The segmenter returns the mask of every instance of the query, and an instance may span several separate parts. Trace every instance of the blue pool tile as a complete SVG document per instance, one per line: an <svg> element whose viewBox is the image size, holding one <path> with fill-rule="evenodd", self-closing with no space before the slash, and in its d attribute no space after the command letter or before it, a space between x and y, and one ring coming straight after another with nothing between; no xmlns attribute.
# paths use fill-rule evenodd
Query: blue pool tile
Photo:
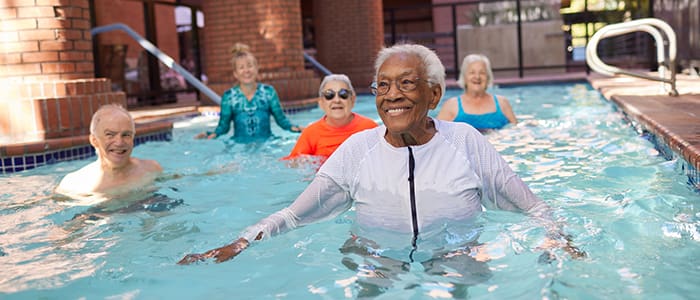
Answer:
<svg viewBox="0 0 700 300"><path fill-rule="evenodd" d="M0 159L0 174L10 174L14 172L18 172L38 167L49 164L53 164L66 161L82 159L87 159L96 156L95 149L90 145L86 145L67 149L61 149L41 154L36 154L32 155L8 157ZM140 136L135 139L135 145L153 141L172 141L172 130L165 130L167 131L155 132L144 136Z"/></svg>

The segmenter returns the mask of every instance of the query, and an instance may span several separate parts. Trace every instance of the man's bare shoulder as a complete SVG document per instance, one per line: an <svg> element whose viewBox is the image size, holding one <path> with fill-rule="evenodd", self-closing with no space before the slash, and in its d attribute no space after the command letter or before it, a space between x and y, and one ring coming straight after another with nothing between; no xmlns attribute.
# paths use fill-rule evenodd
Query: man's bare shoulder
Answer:
<svg viewBox="0 0 700 300"><path fill-rule="evenodd" d="M139 168L148 173L161 173L163 170L162 166L157 161L153 160L142 159L136 158L132 158L132 162L136 164Z"/></svg>
<svg viewBox="0 0 700 300"><path fill-rule="evenodd" d="M97 162L93 162L77 170L67 174L63 177L58 186L56 187L55 192L66 195L83 194L91 193L96 183L96 178L100 177L97 172L99 167Z"/></svg>

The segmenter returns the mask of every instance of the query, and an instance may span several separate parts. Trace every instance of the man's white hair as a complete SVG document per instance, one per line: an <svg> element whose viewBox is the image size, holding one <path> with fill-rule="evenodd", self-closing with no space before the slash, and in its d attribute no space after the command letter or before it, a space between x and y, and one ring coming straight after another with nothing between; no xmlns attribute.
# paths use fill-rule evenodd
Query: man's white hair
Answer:
<svg viewBox="0 0 700 300"><path fill-rule="evenodd" d="M129 112L122 106L118 104L110 103L111 104L106 104L102 106L93 114L90 125L90 134L95 134L96 129L97 125L101 120L102 115L106 112L112 110L116 110L125 114L129 118L131 125L132 129L135 133L135 123L133 118Z"/></svg>

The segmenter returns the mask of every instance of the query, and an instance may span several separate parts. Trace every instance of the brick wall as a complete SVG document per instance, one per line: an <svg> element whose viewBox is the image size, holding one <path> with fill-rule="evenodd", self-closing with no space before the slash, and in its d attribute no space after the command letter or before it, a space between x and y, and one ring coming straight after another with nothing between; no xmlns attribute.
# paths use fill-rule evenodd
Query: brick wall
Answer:
<svg viewBox="0 0 700 300"><path fill-rule="evenodd" d="M90 28L90 15L88 0L13 0L15 1L0 1L0 84L3 96L0 100L0 145L19 143L66 137L83 136L89 132L89 124L92 114L101 104L116 103L126 106L126 97L122 92L111 92L111 82L107 79L95 79Z"/></svg>
<svg viewBox="0 0 700 300"><path fill-rule="evenodd" d="M209 78L211 88L220 94L235 83L232 73L230 48L237 42L248 44L260 65L260 81L274 85L283 101L314 97L318 87L319 79L310 71L304 69L301 21L301 6L299 0L205 0L201 6L207 18L202 37L204 64L204 71Z"/></svg>
<svg viewBox="0 0 700 300"><path fill-rule="evenodd" d="M128 26L141 35L145 37L144 13L143 2L122 0L109 0L107 1L99 0L95 2L96 26L102 26L117 23L122 23ZM180 62L180 57L174 13L175 6L167 5L155 4L155 18L157 34L156 40L158 48L165 53L173 58L176 62ZM127 45L127 53L126 57L135 61L141 52L145 50L134 40L127 34L121 31L113 31L99 34L95 37L100 45ZM175 0L171 0L168 2L175 2Z"/></svg>
<svg viewBox="0 0 700 300"><path fill-rule="evenodd" d="M363 1L314 1L314 25L316 37L315 41L317 48L317 60L334 73L343 73L349 76L357 89L365 89L373 79L373 64L378 51L384 45L384 34L382 4L382 0L365 0Z"/></svg>
<svg viewBox="0 0 700 300"><path fill-rule="evenodd" d="M88 0L15 0L15 1L0 1L0 81L55 80L86 78L93 78L93 63L89 16Z"/></svg>
<svg viewBox="0 0 700 300"><path fill-rule="evenodd" d="M124 92L111 92L111 82L107 79L83 79L63 81L64 80L18 83L9 86L2 92L13 101L0 101L0 134L3 138L0 143L9 143L35 141L55 138L85 135L89 134L89 126L92 115L101 105L112 103L120 104L126 108L126 98Z"/></svg>

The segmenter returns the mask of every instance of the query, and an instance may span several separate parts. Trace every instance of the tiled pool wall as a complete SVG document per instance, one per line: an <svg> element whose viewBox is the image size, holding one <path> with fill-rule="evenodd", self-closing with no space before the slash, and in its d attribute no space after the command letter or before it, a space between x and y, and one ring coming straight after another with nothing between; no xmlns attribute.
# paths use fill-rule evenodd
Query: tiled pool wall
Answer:
<svg viewBox="0 0 700 300"><path fill-rule="evenodd" d="M87 142L87 138L84 138L85 142L80 145L55 149L34 153L26 153L12 154L4 156L0 154L0 174L9 174L31 169L42 166L66 161L87 159L95 156L95 149ZM152 141L170 141L172 138L172 126L163 126L162 124L154 126L141 126L137 127L137 135L134 140L135 146ZM305 101L295 103L287 106L283 109L286 114L293 114L303 111L307 111L317 106L317 101ZM219 116L219 110L203 110L197 115L208 116ZM180 116L172 119L162 119L158 122L171 122L184 117ZM157 131L139 134L143 127L146 127L145 131ZM186 116L191 118L198 114Z"/></svg>
<svg viewBox="0 0 700 300"><path fill-rule="evenodd" d="M95 150L90 144L86 145L48 151L40 153L33 153L10 156L0 158L0 174L8 174L23 171L50 164L74 160L86 159L95 156ZM170 141L172 138L172 129L168 130L148 133L136 136L134 140L135 146L152 141Z"/></svg>
<svg viewBox="0 0 700 300"><path fill-rule="evenodd" d="M20 143L0 145L0 174L10 174L43 166L45 165L74 160L85 159L95 156L95 152L93 148L90 144L88 135L79 135L77 136L56 138ZM134 145L138 145L151 141L167 141L172 139L172 122L164 121L155 121L147 123L141 124L136 123L136 134L134 140Z"/></svg>
<svg viewBox="0 0 700 300"><path fill-rule="evenodd" d="M643 138L647 140L654 145L655 148L663 158L669 161L676 161L676 168L687 176L687 184L700 193L700 171L697 169L682 156L678 152L673 150L663 138L652 132L638 122L635 121L617 107L615 108L622 113L625 119L635 130Z"/></svg>
<svg viewBox="0 0 700 300"><path fill-rule="evenodd" d="M643 137L651 142L659 152L661 156L670 161L676 161L677 168L687 176L689 185L698 191L700 191L700 173L697 169L669 147L667 143L656 135L643 129L642 128L641 133Z"/></svg>

